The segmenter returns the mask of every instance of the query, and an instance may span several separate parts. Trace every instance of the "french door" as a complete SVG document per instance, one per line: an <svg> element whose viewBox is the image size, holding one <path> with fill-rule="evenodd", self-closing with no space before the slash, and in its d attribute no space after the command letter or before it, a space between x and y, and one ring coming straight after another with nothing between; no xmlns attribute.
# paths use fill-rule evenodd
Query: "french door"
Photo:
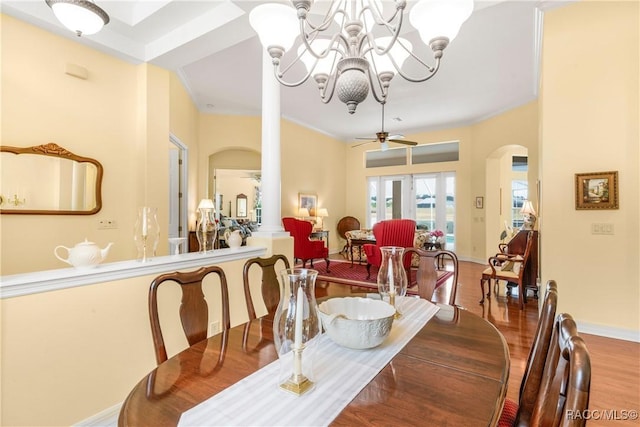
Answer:
<svg viewBox="0 0 640 427"><path fill-rule="evenodd" d="M455 250L455 172L441 172L428 174L412 175L382 176L368 178L368 210L367 223L369 227L381 220L397 218L410 218L416 220L418 228L426 228L430 230L441 230L446 234L447 249Z"/></svg>

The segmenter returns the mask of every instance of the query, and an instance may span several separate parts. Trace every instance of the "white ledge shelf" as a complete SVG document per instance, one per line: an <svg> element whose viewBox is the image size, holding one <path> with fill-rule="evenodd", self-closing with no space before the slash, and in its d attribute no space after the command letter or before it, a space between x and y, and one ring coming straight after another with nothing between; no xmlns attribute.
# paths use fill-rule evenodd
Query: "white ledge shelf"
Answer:
<svg viewBox="0 0 640 427"><path fill-rule="evenodd" d="M83 269L67 268L4 276L0 277L0 299L16 297L117 280L153 274L159 274L167 272L202 267L232 261L264 256L267 248L255 246L244 246L236 249L218 249L205 254L195 253L155 257L151 260L144 263L133 260L101 264L93 268Z"/></svg>

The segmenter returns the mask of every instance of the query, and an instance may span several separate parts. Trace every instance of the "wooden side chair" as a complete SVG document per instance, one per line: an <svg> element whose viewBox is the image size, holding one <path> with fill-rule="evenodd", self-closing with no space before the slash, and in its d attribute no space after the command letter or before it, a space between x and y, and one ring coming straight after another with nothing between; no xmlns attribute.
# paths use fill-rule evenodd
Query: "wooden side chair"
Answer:
<svg viewBox="0 0 640 427"><path fill-rule="evenodd" d="M525 268L529 260L533 239L533 232L531 231L528 235L525 252L522 256L502 253L497 254L488 259L489 267L483 271L480 281L482 296L480 304L484 303L485 296L484 287L485 282L488 282L488 287L486 297L491 297L491 280L496 280L496 285L499 280L516 283L518 287L518 296L520 309L524 309L524 305L526 302L526 291L524 283L525 277Z"/></svg>
<svg viewBox="0 0 640 427"><path fill-rule="evenodd" d="M262 269L261 284L261 295L267 310L266 318L272 320L280 300L280 284L278 274L280 270L290 268L290 264L285 255L278 254L267 258L253 258L246 261L243 270L243 282L248 314L250 320L257 318L250 287L250 273L252 266L258 266ZM278 263L281 267L277 272L276 269Z"/></svg>
<svg viewBox="0 0 640 427"><path fill-rule="evenodd" d="M359 230L360 228L360 223L358 219L352 216L345 216L339 220L336 227L339 236L346 241L340 253L346 254L349 249L349 243L346 234L348 231Z"/></svg>
<svg viewBox="0 0 640 427"><path fill-rule="evenodd" d="M519 399L517 403L509 399L506 400L497 427L518 426L528 426L529 424L542 379L545 363L550 345L553 328L556 315L558 298L557 285L553 279L547 282L546 291L538 323L527 361L519 392Z"/></svg>
<svg viewBox="0 0 640 427"><path fill-rule="evenodd" d="M149 314L156 359L158 365L167 360L167 353L158 315L158 289L164 282L174 282L181 286L182 296L179 314L183 330L190 346L207 338L207 332L209 323L208 314L208 305L204 295L202 285L205 278L210 275L215 275L219 277L222 308L222 330L230 329L229 297L226 277L223 270L217 266L209 266L190 272L174 272L161 275L155 278L151 284L148 297Z"/></svg>
<svg viewBox="0 0 640 427"><path fill-rule="evenodd" d="M251 350L257 350L270 343L273 332L273 319L279 303L281 295L280 284L278 274L280 270L290 268L290 264L286 256L279 254L266 258L255 257L246 261L243 270L243 282L249 320L244 329L243 336L243 349L248 352L249 350L249 341L252 335L251 331L256 323L258 330L258 342L251 345ZM261 296L267 311L267 314L256 321L257 316L251 292L251 285L250 274L253 268L261 268ZM277 270L275 266L280 266Z"/></svg>
<svg viewBox="0 0 640 427"><path fill-rule="evenodd" d="M578 334L576 325L572 317L568 314L559 314L555 321L549 350L543 373L539 392L532 413L530 426L549 427L573 427L584 426L586 422L585 417L575 415L584 413L588 408L589 403L591 370L590 357L585 342Z"/></svg>
<svg viewBox="0 0 640 427"><path fill-rule="evenodd" d="M449 258L453 266L453 280L451 289L449 295L448 304L454 306L457 292L458 272L458 259L455 253L447 250L442 250L430 251L414 248L407 248L403 256L410 259L414 253L419 257L419 263L417 269L416 275L419 297L431 301L436 288L437 276L437 266L443 258Z"/></svg>

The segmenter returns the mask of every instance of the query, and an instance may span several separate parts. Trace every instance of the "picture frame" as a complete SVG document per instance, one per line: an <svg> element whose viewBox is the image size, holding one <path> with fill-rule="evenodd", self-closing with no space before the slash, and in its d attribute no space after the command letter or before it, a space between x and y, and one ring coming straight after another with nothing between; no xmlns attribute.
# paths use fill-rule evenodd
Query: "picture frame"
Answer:
<svg viewBox="0 0 640 427"><path fill-rule="evenodd" d="M575 173L575 210L611 210L619 208L618 171L608 171L605 172Z"/></svg>
<svg viewBox="0 0 640 427"><path fill-rule="evenodd" d="M477 196L475 199L475 205L476 209L483 209L483 197L481 196Z"/></svg>
<svg viewBox="0 0 640 427"><path fill-rule="evenodd" d="M316 216L317 200L317 195L312 193L299 193L299 198L298 209L307 208L310 216Z"/></svg>

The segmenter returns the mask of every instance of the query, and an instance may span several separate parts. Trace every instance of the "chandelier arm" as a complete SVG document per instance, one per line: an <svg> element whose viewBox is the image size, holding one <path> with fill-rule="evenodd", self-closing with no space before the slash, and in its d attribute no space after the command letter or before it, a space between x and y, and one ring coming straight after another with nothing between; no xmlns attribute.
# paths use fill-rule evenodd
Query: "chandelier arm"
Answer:
<svg viewBox="0 0 640 427"><path fill-rule="evenodd" d="M307 13L300 17L300 21L308 26L312 30L309 34L316 32L321 32L327 30L331 25L333 21L336 14L340 11L342 11L344 17L344 10L338 7L332 14L333 4L335 4L335 0L332 0L331 4L322 22L317 26L310 22L307 17ZM302 31L301 34L305 34Z"/></svg>
<svg viewBox="0 0 640 427"><path fill-rule="evenodd" d="M436 61L435 66L432 67L427 65L428 71L429 69L430 74L424 77L419 77L417 78L409 76L403 73L401 69L397 69L399 75L406 80L414 83L418 83L426 81L433 77L439 69L440 65L440 58L437 58ZM397 66L394 62L394 67L398 68ZM420 62L424 64L421 60Z"/></svg>
<svg viewBox="0 0 640 427"><path fill-rule="evenodd" d="M325 88L320 90L320 96L321 100L324 104L328 104L331 100L332 99L335 92L335 89L337 80L334 75L333 79L330 78L331 86L331 90L328 97L326 95L326 86Z"/></svg>
<svg viewBox="0 0 640 427"><path fill-rule="evenodd" d="M274 64L274 75L277 81L284 86L289 87L295 87L299 86L303 84L308 80L312 73L313 69L309 72L301 79L299 81L293 82L287 82L281 78L285 76L283 72L279 72L278 66Z"/></svg>

